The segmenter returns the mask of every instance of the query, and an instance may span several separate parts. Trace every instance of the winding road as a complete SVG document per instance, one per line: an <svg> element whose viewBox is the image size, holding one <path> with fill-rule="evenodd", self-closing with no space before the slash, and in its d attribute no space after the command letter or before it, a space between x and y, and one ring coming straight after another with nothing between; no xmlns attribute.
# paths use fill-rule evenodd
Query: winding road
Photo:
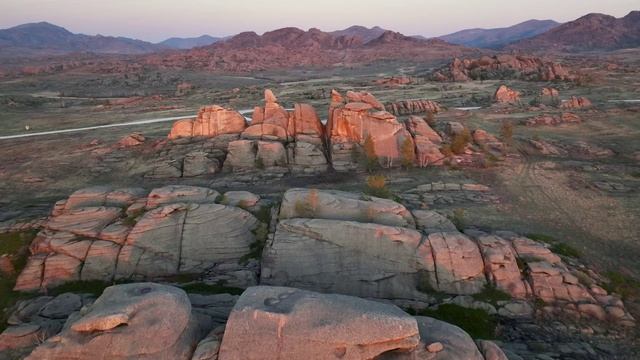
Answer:
<svg viewBox="0 0 640 360"><path fill-rule="evenodd" d="M75 132L88 131L98 129L139 125L172 121L194 117L196 115L185 115L183 116L167 117L132 121L128 122L99 125L84 127L47 131L26 133L21 134L0 136L0 140L16 139L21 138L67 133ZM253 112L253 109L245 109L238 112L243 115ZM244 116L250 121L250 117Z"/></svg>

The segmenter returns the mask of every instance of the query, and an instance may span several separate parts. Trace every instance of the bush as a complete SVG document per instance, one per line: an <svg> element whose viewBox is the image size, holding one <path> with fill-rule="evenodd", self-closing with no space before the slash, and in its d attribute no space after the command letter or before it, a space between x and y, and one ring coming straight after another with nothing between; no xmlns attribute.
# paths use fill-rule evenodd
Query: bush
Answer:
<svg viewBox="0 0 640 360"><path fill-rule="evenodd" d="M512 144L513 140L513 135L514 127L512 122L505 120L504 122L503 120L500 130L500 137L503 142L508 144Z"/></svg>
<svg viewBox="0 0 640 360"><path fill-rule="evenodd" d="M635 300L640 299L640 281L622 273L613 271L610 271L604 274L609 279L608 283L603 285L603 288L609 292L616 293L621 296L623 300Z"/></svg>
<svg viewBox="0 0 640 360"><path fill-rule="evenodd" d="M462 232L464 230L465 226L465 218L464 211L466 211L462 208L459 208L455 209L450 217L450 219L457 229Z"/></svg>
<svg viewBox="0 0 640 360"><path fill-rule="evenodd" d="M437 310L428 309L417 311L409 311L421 316L428 316L458 326L468 333L473 339L492 339L496 337L495 330L497 325L497 321L485 311L480 309L468 309L455 304L443 304L438 306Z"/></svg>
<svg viewBox="0 0 640 360"><path fill-rule="evenodd" d="M411 138L407 136L404 140L401 147L401 163L404 168L408 169L413 167L415 159L415 147L413 142Z"/></svg>
<svg viewBox="0 0 640 360"><path fill-rule="evenodd" d="M511 295L503 291L498 289L491 285L486 285L480 293L472 295L475 300L480 301L487 302L496 305L500 301L508 301L512 299Z"/></svg>
<svg viewBox="0 0 640 360"><path fill-rule="evenodd" d="M463 154L471 140L471 135L468 129L466 127L462 133L457 134L453 136L451 143L451 150L453 153L458 155Z"/></svg>
<svg viewBox="0 0 640 360"><path fill-rule="evenodd" d="M550 250L556 254L575 258L579 258L582 256L581 255L580 251L571 246L567 244L561 243L556 243L551 246Z"/></svg>
<svg viewBox="0 0 640 360"><path fill-rule="evenodd" d="M376 170L379 166L379 160L375 150L375 144L371 135L369 134L365 139L363 146L366 159L366 163L365 165L366 169L370 172Z"/></svg>
<svg viewBox="0 0 640 360"><path fill-rule="evenodd" d="M389 189L386 186L386 178L381 175L373 175L367 177L367 182L366 187L364 192L369 195L382 198L392 198L393 196Z"/></svg>

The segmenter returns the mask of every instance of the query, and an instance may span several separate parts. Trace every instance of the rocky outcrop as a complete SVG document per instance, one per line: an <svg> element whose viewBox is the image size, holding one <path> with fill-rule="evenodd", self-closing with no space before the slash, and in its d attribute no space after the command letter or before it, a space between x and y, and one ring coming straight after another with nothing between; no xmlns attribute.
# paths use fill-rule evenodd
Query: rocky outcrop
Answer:
<svg viewBox="0 0 640 360"><path fill-rule="evenodd" d="M572 96L569 100L565 100L561 103L560 107L564 109L581 109L593 107L591 101L584 97L580 97Z"/></svg>
<svg viewBox="0 0 640 360"><path fill-rule="evenodd" d="M582 122L581 118L577 115L572 113L564 112L559 115L547 114L538 115L531 118L527 119L522 122L525 126L556 126L566 124L574 124Z"/></svg>
<svg viewBox="0 0 640 360"><path fill-rule="evenodd" d="M554 98L559 96L559 92L557 89L549 87L543 87L540 92L540 96L545 97L549 97Z"/></svg>
<svg viewBox="0 0 640 360"><path fill-rule="evenodd" d="M434 274L433 262L430 249L420 233L411 229L350 221L294 218L280 221L273 240L268 241L263 255L261 283L319 290L326 292L334 292L364 297L416 299L425 299L425 294L421 294L417 289L418 284Z"/></svg>
<svg viewBox="0 0 640 360"><path fill-rule="evenodd" d="M384 109L384 107L368 93L362 94L350 92L348 96L349 102L345 105L333 100L330 109L329 120L327 124L327 135L330 145L330 151L333 167L337 170L349 170L358 166L354 161L354 156L365 156L363 147L368 137L371 141L373 149L369 149L369 158L375 153L375 157L382 167L399 166L401 162L401 146L405 140L413 141L411 136L403 124L394 116L388 112L375 109ZM342 97L335 93L331 99L336 100Z"/></svg>
<svg viewBox="0 0 640 360"><path fill-rule="evenodd" d="M432 78L437 81L464 81L488 79L496 80L517 79L539 81L570 80L573 78L569 73L562 65L536 57L508 55L508 53L494 56L484 56L478 59L465 59L461 60L456 57L449 65L434 72Z"/></svg>
<svg viewBox="0 0 640 360"><path fill-rule="evenodd" d="M220 349L219 360L250 359L371 359L393 350L413 351L419 343L419 332L415 319L394 306L343 295L315 293L292 288L260 286L247 289L239 299L230 315Z"/></svg>
<svg viewBox="0 0 640 360"><path fill-rule="evenodd" d="M35 349L26 359L87 359L97 356L112 359L190 359L196 343L201 336L198 323L191 313L191 305L185 292L178 288L150 283L139 283L112 286L106 289L102 295L91 305L74 314L67 322L63 331L57 336L51 338Z"/></svg>
<svg viewBox="0 0 640 360"><path fill-rule="evenodd" d="M520 92L509 88L505 85L501 85L494 94L494 98L495 102L500 103L518 103L520 100Z"/></svg>
<svg viewBox="0 0 640 360"><path fill-rule="evenodd" d="M441 136L434 130L430 127L424 119L417 116L410 116L406 123L407 128L412 136L415 144L415 155L416 157L415 164L420 167L425 167L431 165L441 165L446 155L441 152L440 147L442 140Z"/></svg>
<svg viewBox="0 0 640 360"><path fill-rule="evenodd" d="M403 85L408 85L412 83L413 83L413 79L411 77L405 76L394 76L390 77L387 77L380 79L374 81L375 84L379 85L383 85L393 87L395 87Z"/></svg>
<svg viewBox="0 0 640 360"><path fill-rule="evenodd" d="M169 139L176 139L182 137L214 137L219 135L240 133L244 131L246 126L246 120L241 114L231 109L226 109L220 106L214 105L201 108L198 113L196 119L186 119L175 122L168 136Z"/></svg>
<svg viewBox="0 0 640 360"><path fill-rule="evenodd" d="M21 291L32 291L56 286L65 282L80 280L147 279L183 274L195 274L207 271L217 272L219 268L237 272L237 262L249 252L256 238L253 232L260 222L250 213L235 206L228 206L215 203L220 194L212 189L186 186L168 186L152 190L148 197L132 197L137 190L94 188L79 191L73 194L64 202L59 202L54 212L30 246L31 255L14 288ZM255 280L255 274L236 272L238 276ZM120 204L121 207L90 207L99 204Z"/></svg>
<svg viewBox="0 0 640 360"><path fill-rule="evenodd" d="M366 222L371 222L385 225L415 228L414 220L410 212L403 205L391 200L373 197L364 197L351 193L341 191L295 188L286 191L283 197L279 215L279 219L311 218Z"/></svg>
<svg viewBox="0 0 640 360"><path fill-rule="evenodd" d="M472 132L472 137L475 143L483 149L492 152L499 153L503 152L506 148L505 144L493 135L484 130L480 129L477 129Z"/></svg>
<svg viewBox="0 0 640 360"><path fill-rule="evenodd" d="M423 99L416 100L404 100L391 103L387 103L385 107L387 111L397 116L404 115L412 115L428 113L429 112L435 114L441 111L441 105L435 101Z"/></svg>

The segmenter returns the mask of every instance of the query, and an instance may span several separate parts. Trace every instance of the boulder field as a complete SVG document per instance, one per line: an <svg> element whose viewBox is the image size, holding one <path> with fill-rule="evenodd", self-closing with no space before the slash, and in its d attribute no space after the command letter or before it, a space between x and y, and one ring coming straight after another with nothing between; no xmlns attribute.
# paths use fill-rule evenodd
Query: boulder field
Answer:
<svg viewBox="0 0 640 360"><path fill-rule="evenodd" d="M408 315L403 309L432 310L447 304L485 311L506 321L531 321L537 316L547 319L566 318L625 328L636 324L618 295L608 293L577 264L553 253L547 245L509 231L484 232L476 229L458 230L447 217L431 210L413 210L391 200L335 190L292 188L278 198L260 196L247 191L230 191L223 194L206 187L169 185L151 190L128 188L93 187L76 191L67 199L57 202L30 247L30 257L18 277L14 290L25 292L45 292L44 296L23 300L11 309L7 329L0 334L0 351L37 346L28 359L90 359L97 354L110 359L482 359L507 359L498 346L490 341L473 341L462 329L432 318ZM108 287L100 297L71 293L47 297L47 292L65 283L89 280L124 284ZM183 276L203 284L245 289L241 296L186 294L175 279ZM485 302L481 296L488 289L498 290L507 298L496 302ZM482 185L467 184L468 190L487 191ZM424 184L417 188L439 190L439 184Z"/></svg>

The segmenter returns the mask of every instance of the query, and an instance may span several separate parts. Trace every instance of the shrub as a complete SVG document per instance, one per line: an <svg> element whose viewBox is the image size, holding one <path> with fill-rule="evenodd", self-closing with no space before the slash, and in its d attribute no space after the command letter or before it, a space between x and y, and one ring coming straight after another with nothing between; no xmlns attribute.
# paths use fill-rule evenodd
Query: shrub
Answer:
<svg viewBox="0 0 640 360"><path fill-rule="evenodd" d="M471 135L468 129L466 127L462 133L456 134L453 137L451 143L451 150L453 153L458 155L463 154L467 146L471 140Z"/></svg>
<svg viewBox="0 0 640 360"><path fill-rule="evenodd" d="M371 172L378 168L379 164L378 157L375 150L375 144L371 135L369 133L365 139L363 146L366 159L366 167L367 171Z"/></svg>
<svg viewBox="0 0 640 360"><path fill-rule="evenodd" d="M567 244L561 243L556 243L551 246L550 250L556 254L575 258L579 258L582 256L581 255L580 251L571 246Z"/></svg>
<svg viewBox="0 0 640 360"><path fill-rule="evenodd" d="M365 190L365 193L372 196L383 198L391 198L393 195L386 186L386 178L381 175L373 175L367 177L367 182Z"/></svg>
<svg viewBox="0 0 640 360"><path fill-rule="evenodd" d="M450 218L450 219L457 229L462 232L464 230L465 226L465 218L464 211L466 211L462 208L458 208L453 211L453 212Z"/></svg>
<svg viewBox="0 0 640 360"><path fill-rule="evenodd" d="M603 285L603 288L609 292L613 292L619 294L623 300L636 299L640 299L640 281L622 273L613 271L605 272L605 276L609 279L608 283Z"/></svg>
<svg viewBox="0 0 640 360"><path fill-rule="evenodd" d="M480 301L487 302L496 305L500 301L507 301L512 299L511 295L491 285L487 284L480 293L472 295L475 300Z"/></svg>
<svg viewBox="0 0 640 360"><path fill-rule="evenodd" d="M504 122L503 120L500 130L500 137L502 141L508 144L512 144L514 127L512 122L505 120Z"/></svg>
<svg viewBox="0 0 640 360"><path fill-rule="evenodd" d="M407 136L404 140L401 146L401 162L403 167L408 169L413 167L415 159L415 147L413 142L411 138Z"/></svg>
<svg viewBox="0 0 640 360"><path fill-rule="evenodd" d="M491 339L495 338L495 333L497 322L494 318L485 311L480 309L468 309L455 304L441 304L436 310L430 309L415 311L416 315L432 317L452 324L461 328L469 334L473 339Z"/></svg>

